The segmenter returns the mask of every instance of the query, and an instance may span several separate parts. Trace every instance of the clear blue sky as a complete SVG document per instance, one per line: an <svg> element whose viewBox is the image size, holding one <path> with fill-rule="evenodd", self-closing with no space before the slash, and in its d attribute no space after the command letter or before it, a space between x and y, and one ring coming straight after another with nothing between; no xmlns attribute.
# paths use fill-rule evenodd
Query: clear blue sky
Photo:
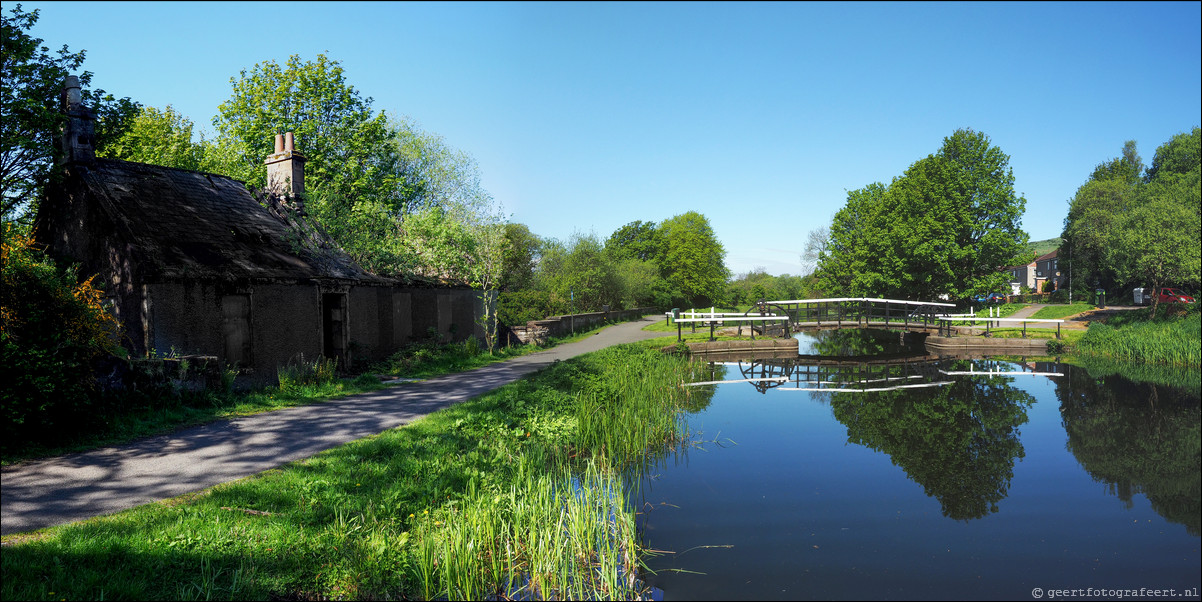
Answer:
<svg viewBox="0 0 1202 602"><path fill-rule="evenodd" d="M898 176L913 162L934 152L957 127L984 131L1011 159L1016 190L1028 200L1023 226L1034 241L1059 236L1070 197L1098 163L1119 155L1125 140L1135 139L1147 164L1160 144L1202 121L1201 3L735 3L527 3L80 3L24 2L24 10L41 9L33 34L51 46L85 50L94 85L160 109L169 104L209 131L217 106L230 95L230 78L260 62L321 54L342 62L349 83L374 101L373 108L411 119L478 159L485 187L517 221L541 236L566 239L577 231L604 237L633 220L659 221L693 209L707 216L727 251L727 264L736 274L759 266L774 274L797 273L807 231L828 224L850 190Z"/></svg>

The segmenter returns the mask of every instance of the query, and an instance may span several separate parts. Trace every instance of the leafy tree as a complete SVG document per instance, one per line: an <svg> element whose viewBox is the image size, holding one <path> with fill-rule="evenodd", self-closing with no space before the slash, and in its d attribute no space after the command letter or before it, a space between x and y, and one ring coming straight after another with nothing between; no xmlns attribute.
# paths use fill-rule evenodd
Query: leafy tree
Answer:
<svg viewBox="0 0 1202 602"><path fill-rule="evenodd" d="M392 134L391 142L397 159L394 169L397 189L394 195L394 211L400 214L430 206L448 207L454 204L470 207L488 206L492 197L481 187L478 163L470 154L450 147L442 136L424 130L408 119L390 123Z"/></svg>
<svg viewBox="0 0 1202 602"><path fill-rule="evenodd" d="M944 295L958 298L1000 286L1005 277L997 271L999 267L1012 264L1028 240L1019 226L1026 200L1014 193L1009 157L991 143L985 134L962 128L946 138L939 152L916 162L886 188L877 184L849 193L848 204L836 214L831 227L831 241L819 259L826 287L849 294L929 299Z"/></svg>
<svg viewBox="0 0 1202 602"><path fill-rule="evenodd" d="M1076 282L1069 284L1077 289L1092 288L1095 284L1106 288L1114 288L1119 281L1117 253L1120 234L1124 227L1123 222L1137 204L1140 185L1138 174L1133 178L1131 172L1135 165L1127 158L1134 153L1134 141L1124 145L1124 157L1113 159L1097 166L1087 181L1078 190L1071 201L1064 227L1061 260L1067 264L1071 262Z"/></svg>
<svg viewBox="0 0 1202 602"><path fill-rule="evenodd" d="M644 306L667 307L672 302L666 281L660 277L658 268L653 262L634 258L612 260L615 285L617 289L615 296L615 307L626 309Z"/></svg>
<svg viewBox="0 0 1202 602"><path fill-rule="evenodd" d="M203 143L193 143L193 123L169 105L163 111L153 107L143 107L132 119L127 130L98 154L104 156L122 160L193 170L205 170L205 149Z"/></svg>
<svg viewBox="0 0 1202 602"><path fill-rule="evenodd" d="M66 45L53 54L41 39L30 36L29 31L38 20L38 11L24 12L19 3L7 15L0 12L0 215L5 221L18 220L26 227L30 217L35 214L38 195L50 176L59 147L57 140L65 120L59 100L65 78L84 64L85 51L71 52ZM114 139L119 138L140 106L127 98L117 99L101 90L87 90L93 74L85 71L78 76L84 89L84 103L91 108L96 119L94 144L99 153Z"/></svg>
<svg viewBox="0 0 1202 602"><path fill-rule="evenodd" d="M725 251L722 245L717 239L707 219L698 212L690 211L664 221L659 228L662 239L660 270L665 279L674 289L679 290L686 303L695 307L708 305L722 298L729 272L724 263Z"/></svg>
<svg viewBox="0 0 1202 602"><path fill-rule="evenodd" d="M500 290L511 291L530 289L534 284L534 273L542 242L537 236L532 233L526 225L518 223L507 223L504 228L503 266Z"/></svg>
<svg viewBox="0 0 1202 602"><path fill-rule="evenodd" d="M1186 174L1199 168L1202 163L1202 131L1199 127L1195 126L1190 133L1179 134L1157 149L1152 164L1145 175L1145 181L1152 181L1165 172L1181 174Z"/></svg>
<svg viewBox="0 0 1202 602"><path fill-rule="evenodd" d="M613 266L600 241L595 235L575 233L567 244L553 243L548 245L541 263L539 279L541 287L550 292L563 312L599 311L603 305L616 306L618 301L618 289Z"/></svg>
<svg viewBox="0 0 1202 602"><path fill-rule="evenodd" d="M1199 285L1201 234L1199 179L1202 172L1199 128L1195 127L1191 133L1178 135L1157 149L1152 165L1140 176L1142 165L1132 140L1124 145L1123 156L1100 164L1071 199L1063 233L1062 262L1072 266L1075 289L1089 288L1096 284L1109 290L1148 285L1156 289L1169 285L1195 287Z"/></svg>
<svg viewBox="0 0 1202 602"><path fill-rule="evenodd" d="M278 133L295 132L298 151L306 157L306 188L335 195L351 205L363 199L385 202L399 192L395 176L395 146L389 143L394 136L385 113L372 113L372 98L364 98L346 81L340 63L320 54L312 61L304 61L294 54L283 67L274 61L265 61L231 79L233 94L218 107L219 113L213 122L218 134L216 142L223 149L213 157L221 163L219 171L260 187L265 186L264 158L274 151L274 136Z"/></svg>
<svg viewBox="0 0 1202 602"><path fill-rule="evenodd" d="M1189 174L1176 174L1162 169L1149 184L1142 187L1139 196L1140 201L1123 221L1116 256L1119 274L1126 283L1133 283L1142 281L1157 290L1166 285L1198 287L1202 264L1202 191L1200 184L1202 169L1196 166ZM1156 294L1152 309L1154 314L1159 298Z"/></svg>
<svg viewBox="0 0 1202 602"><path fill-rule="evenodd" d="M623 226L611 234L605 245L607 250L619 258L633 258L645 261L655 261L659 258L663 242L661 232L654 222L633 221Z"/></svg>
<svg viewBox="0 0 1202 602"><path fill-rule="evenodd" d="M834 292L856 296L866 296L883 289L881 270L897 263L892 246L880 235L885 229L884 223L887 213L885 195L887 188L879 183L873 183L861 189L850 191L845 206L836 213L830 227L830 240L818 260L820 281L823 287Z"/></svg>
<svg viewBox="0 0 1202 602"><path fill-rule="evenodd" d="M1137 150L1137 143L1133 139L1124 143L1122 156L1098 165L1090 177L1090 181L1100 181L1117 180L1131 184L1139 182L1143 174L1144 166Z"/></svg>

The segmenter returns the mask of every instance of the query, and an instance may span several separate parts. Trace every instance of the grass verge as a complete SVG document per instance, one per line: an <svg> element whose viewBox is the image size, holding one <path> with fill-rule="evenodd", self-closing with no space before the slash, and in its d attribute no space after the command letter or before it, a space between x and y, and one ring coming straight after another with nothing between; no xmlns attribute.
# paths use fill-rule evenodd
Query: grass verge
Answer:
<svg viewBox="0 0 1202 602"><path fill-rule="evenodd" d="M1077 302L1077 303L1062 305L1049 305L1040 309L1030 317L1036 319L1060 319L1094 309L1097 307L1093 304Z"/></svg>
<svg viewBox="0 0 1202 602"><path fill-rule="evenodd" d="M398 429L327 451L310 459L194 495L31 534L4 537L2 599L382 599L581 598L630 599L638 596L638 550L632 509L622 488L622 470L641 465L647 453L670 448L685 436L678 410L708 400L706 391L676 387L696 368L683 359L640 345L623 345L557 364L535 375Z"/></svg>

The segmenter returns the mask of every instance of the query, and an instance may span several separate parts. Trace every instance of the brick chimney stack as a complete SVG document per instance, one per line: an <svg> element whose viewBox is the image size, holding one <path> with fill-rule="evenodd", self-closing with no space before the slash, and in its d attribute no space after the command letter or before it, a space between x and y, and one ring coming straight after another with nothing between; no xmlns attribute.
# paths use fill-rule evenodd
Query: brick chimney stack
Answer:
<svg viewBox="0 0 1202 602"><path fill-rule="evenodd" d="M82 93L79 78L73 74L65 78L61 99L62 111L67 117L61 140L61 162L68 164L76 163L91 164L95 159L94 137L95 133L95 117L92 110L82 104Z"/></svg>
<svg viewBox="0 0 1202 602"><path fill-rule="evenodd" d="M277 134L275 138L275 152L266 158L265 163L267 170L267 188L275 193L291 197L297 203L304 191L304 177L303 166L305 158L295 151L293 133L288 131L285 135Z"/></svg>

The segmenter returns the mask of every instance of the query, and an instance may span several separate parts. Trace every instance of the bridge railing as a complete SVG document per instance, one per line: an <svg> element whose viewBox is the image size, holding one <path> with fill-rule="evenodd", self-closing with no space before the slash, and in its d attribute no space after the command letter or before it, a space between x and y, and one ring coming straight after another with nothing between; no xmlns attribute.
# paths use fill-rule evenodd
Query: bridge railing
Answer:
<svg viewBox="0 0 1202 602"><path fill-rule="evenodd" d="M956 305L949 303L873 298L830 298L826 299L814 299L764 302L763 305L777 308L789 314L795 324L814 324L820 327L825 323L841 326L846 322L859 324L884 323L887 327L891 325L937 327L937 318L946 315Z"/></svg>

